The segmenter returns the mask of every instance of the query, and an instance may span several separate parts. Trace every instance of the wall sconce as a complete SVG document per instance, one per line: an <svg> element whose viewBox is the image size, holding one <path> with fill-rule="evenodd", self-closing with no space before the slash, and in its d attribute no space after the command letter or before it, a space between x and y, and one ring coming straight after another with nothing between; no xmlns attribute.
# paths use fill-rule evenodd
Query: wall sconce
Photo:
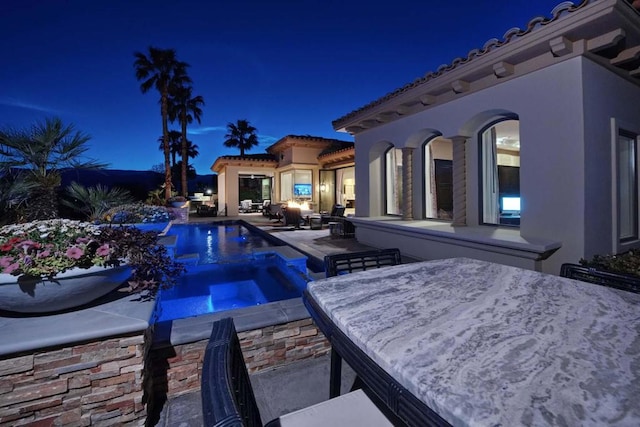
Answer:
<svg viewBox="0 0 640 427"><path fill-rule="evenodd" d="M320 190L321 192L325 192L327 188L326 184L325 183L321 183L320 186Z"/></svg>

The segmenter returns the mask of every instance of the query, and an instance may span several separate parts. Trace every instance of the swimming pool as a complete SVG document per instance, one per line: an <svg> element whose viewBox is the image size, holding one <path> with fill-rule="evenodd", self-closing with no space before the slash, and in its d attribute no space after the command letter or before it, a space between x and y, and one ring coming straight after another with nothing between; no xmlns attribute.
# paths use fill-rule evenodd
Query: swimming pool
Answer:
<svg viewBox="0 0 640 427"><path fill-rule="evenodd" d="M240 223L174 225L168 234L177 236L175 255L179 257L190 255L186 274L181 277L175 287L160 291L156 308L156 322L162 322L251 306L300 297L309 279L306 273L306 257L289 248L275 246L268 238Z"/></svg>
<svg viewBox="0 0 640 427"><path fill-rule="evenodd" d="M224 222L222 223L196 224L180 224L172 225L167 235L172 236L177 236L177 241L175 249L177 256L196 255L198 259L197 264L209 264L224 261L230 261L245 258L257 248L271 247L276 246L264 236L254 231L250 231L244 224L237 222Z"/></svg>

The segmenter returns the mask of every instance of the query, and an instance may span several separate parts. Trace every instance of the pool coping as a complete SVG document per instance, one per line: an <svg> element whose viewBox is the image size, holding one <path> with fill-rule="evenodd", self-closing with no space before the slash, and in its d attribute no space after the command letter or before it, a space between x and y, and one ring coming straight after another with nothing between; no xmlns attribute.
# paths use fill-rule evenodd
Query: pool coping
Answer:
<svg viewBox="0 0 640 427"><path fill-rule="evenodd" d="M149 327L156 301L154 299L142 301L139 294L126 294L118 291L114 291L108 295L86 305L83 309L47 315L14 315L10 313L0 314L0 357L8 355L53 347L63 345L137 333L144 331Z"/></svg>

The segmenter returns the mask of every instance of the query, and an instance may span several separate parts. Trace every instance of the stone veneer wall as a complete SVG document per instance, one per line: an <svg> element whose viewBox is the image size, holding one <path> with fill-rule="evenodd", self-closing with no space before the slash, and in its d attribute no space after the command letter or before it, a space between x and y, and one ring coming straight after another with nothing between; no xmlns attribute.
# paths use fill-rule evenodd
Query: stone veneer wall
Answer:
<svg viewBox="0 0 640 427"><path fill-rule="evenodd" d="M150 342L149 332L122 337L102 339L98 342L88 342L35 351L28 354L0 356L0 426L58 426L144 425L147 415L143 395L144 391L143 376L146 348Z"/></svg>
<svg viewBox="0 0 640 427"><path fill-rule="evenodd" d="M251 372L282 365L308 358L312 358L327 354L331 348L329 343L310 318L238 333L247 368ZM152 350L151 359L153 374L154 394L169 397L200 389L203 357L208 340L202 340L194 343L173 346Z"/></svg>

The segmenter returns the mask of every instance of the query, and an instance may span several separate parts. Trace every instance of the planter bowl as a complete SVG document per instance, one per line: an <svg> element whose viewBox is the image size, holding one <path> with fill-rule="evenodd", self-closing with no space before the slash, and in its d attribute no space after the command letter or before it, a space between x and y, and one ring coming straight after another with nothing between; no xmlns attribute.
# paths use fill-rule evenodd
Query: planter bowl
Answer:
<svg viewBox="0 0 640 427"><path fill-rule="evenodd" d="M75 268L55 276L52 280L33 278L20 278L7 274L0 274L0 309L20 313L46 313L69 309L83 305L109 293L125 282L131 276L131 267L127 266L113 267L103 267L95 266L88 269Z"/></svg>

